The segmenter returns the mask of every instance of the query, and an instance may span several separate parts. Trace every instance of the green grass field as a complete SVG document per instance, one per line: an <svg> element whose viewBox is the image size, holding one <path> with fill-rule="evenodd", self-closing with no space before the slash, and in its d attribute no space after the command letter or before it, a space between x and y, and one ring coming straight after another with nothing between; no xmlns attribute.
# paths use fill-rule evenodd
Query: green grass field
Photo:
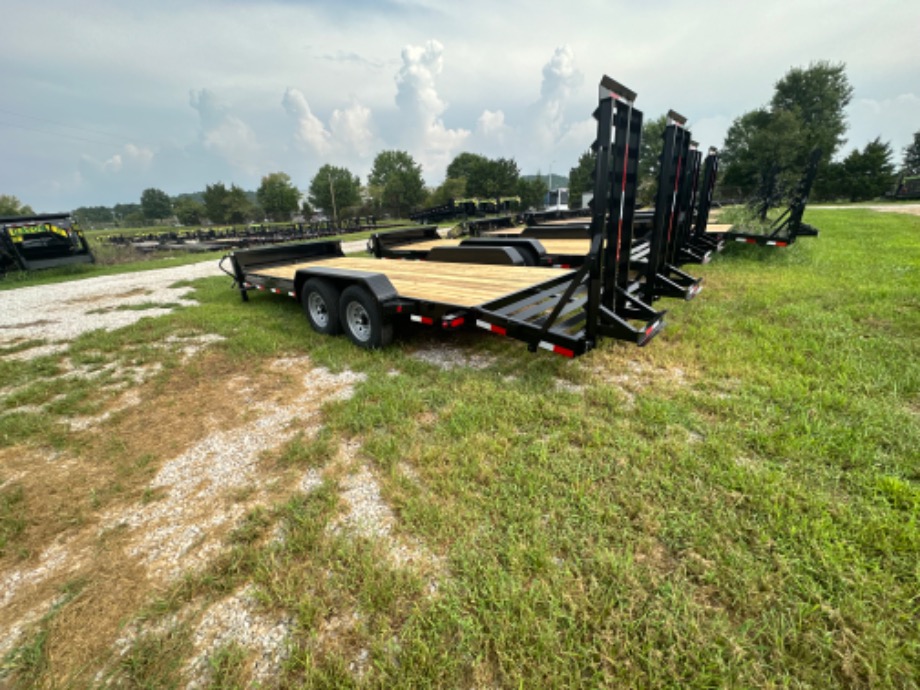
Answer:
<svg viewBox="0 0 920 690"><path fill-rule="evenodd" d="M574 362L545 353L530 355L522 344L479 333L445 334L410 328L387 351L370 353L310 331L295 301L262 294L243 304L224 278L196 282L199 305L110 334L84 337L71 347L71 359L96 366L127 359L163 365L150 385L150 417L169 434L166 390L238 375L255 382L266 359L307 354L315 365L367 374L351 399L324 403L320 432L288 441L268 459L283 471L317 469L322 481L308 494L291 489L249 511L210 565L165 589L141 592L116 618L123 627L139 617L156 625L117 656L108 637L80 657L65 636L67 610L91 610L107 572L91 568L69 584L0 668L18 686L93 685L103 676L128 687L181 687L186 683L194 620L175 621L176 612L218 600L252 583L262 610L291 620L285 661L274 684L309 687L571 688L575 687L916 688L920 657L920 217L860 210L807 212L820 234L784 249L731 245L709 265L687 268L705 279L705 289L693 303L662 301L669 310L666 329L644 350L612 341ZM116 504L157 500L144 486L169 450L135 449L115 413L103 442L65 431L66 417L105 409L96 384L60 379L53 357L24 363L0 360L0 385L7 402L48 401L45 411L0 416L0 460L25 449L62 452L110 469L39 530L38 496L21 481L0 482L0 576ZM329 528L340 514L347 473L334 465L335 448L357 443L356 462L371 471L394 518L393 537L430 555L422 569L393 565L381 540ZM209 656L211 687L243 687L250 681L251 652L228 642ZM223 334L211 357L185 364L151 346L170 335L191 331ZM444 370L417 356L447 349L468 365Z"/></svg>

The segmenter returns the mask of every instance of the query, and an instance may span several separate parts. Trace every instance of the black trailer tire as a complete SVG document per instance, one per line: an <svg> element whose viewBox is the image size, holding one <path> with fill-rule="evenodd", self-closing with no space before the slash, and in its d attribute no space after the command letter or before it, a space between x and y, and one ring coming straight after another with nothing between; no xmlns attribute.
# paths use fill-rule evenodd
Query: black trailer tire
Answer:
<svg viewBox="0 0 920 690"><path fill-rule="evenodd" d="M342 331L339 315L340 292L331 282L318 278L311 278L306 281L301 290L301 304L311 326L317 332L328 335L337 335Z"/></svg>
<svg viewBox="0 0 920 690"><path fill-rule="evenodd" d="M349 339L358 346L367 349L379 349L385 347L391 343L393 338L393 324L384 314L376 300L364 287L357 285L350 285L341 294L339 316L341 325Z"/></svg>

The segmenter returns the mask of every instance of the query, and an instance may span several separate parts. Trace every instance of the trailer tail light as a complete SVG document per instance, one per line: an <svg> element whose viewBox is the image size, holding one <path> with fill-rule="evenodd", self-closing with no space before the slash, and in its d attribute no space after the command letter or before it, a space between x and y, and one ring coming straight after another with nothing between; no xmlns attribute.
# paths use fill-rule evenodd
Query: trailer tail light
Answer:
<svg viewBox="0 0 920 690"><path fill-rule="evenodd" d="M551 352L570 358L574 358L575 354L573 350L544 341L539 341L538 346Z"/></svg>
<svg viewBox="0 0 920 690"><path fill-rule="evenodd" d="M456 328L463 325L465 322L464 316L452 315L448 315L442 318L442 327L446 329L449 328Z"/></svg>
<svg viewBox="0 0 920 690"><path fill-rule="evenodd" d="M508 331L504 328L481 320L477 320L476 325L479 327L502 336L506 336Z"/></svg>
<svg viewBox="0 0 920 690"><path fill-rule="evenodd" d="M403 306L401 305L397 305L396 309L396 313L402 313L403 309Z"/></svg>
<svg viewBox="0 0 920 690"><path fill-rule="evenodd" d="M433 325L434 321L431 317L416 315L414 314L410 316L412 321L426 325Z"/></svg>

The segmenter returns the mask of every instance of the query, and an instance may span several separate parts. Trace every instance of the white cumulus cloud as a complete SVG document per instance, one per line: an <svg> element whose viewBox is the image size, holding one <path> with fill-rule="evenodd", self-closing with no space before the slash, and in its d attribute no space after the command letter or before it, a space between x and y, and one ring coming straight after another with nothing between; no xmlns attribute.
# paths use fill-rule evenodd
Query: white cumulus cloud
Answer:
<svg viewBox="0 0 920 690"><path fill-rule="evenodd" d="M231 114L228 108L220 102L214 93L207 89L196 91L190 91L189 104L198 112L200 120L200 140L205 149L224 158L227 162L240 169L251 173L257 171L259 146L254 132L249 125L236 116Z"/></svg>
<svg viewBox="0 0 920 690"><path fill-rule="evenodd" d="M443 45L435 40L429 40L422 46L410 45L404 47L401 54L402 64L396 76L397 91L396 100L403 122L403 138L411 153L422 166L429 181L439 178L454 155L458 153L470 135L470 131L462 128L451 129L444 124L442 116L447 109L447 103L441 99L436 87L437 80L443 69Z"/></svg>

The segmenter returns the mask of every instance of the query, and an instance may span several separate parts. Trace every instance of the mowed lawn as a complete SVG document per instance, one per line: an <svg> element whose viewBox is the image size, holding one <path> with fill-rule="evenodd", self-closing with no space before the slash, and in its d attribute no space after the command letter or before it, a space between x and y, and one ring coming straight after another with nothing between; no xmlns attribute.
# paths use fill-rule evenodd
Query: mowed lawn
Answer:
<svg viewBox="0 0 920 690"><path fill-rule="evenodd" d="M60 586L61 594L3 662L0 677L22 686L113 683L134 687L173 687L187 684L197 619L210 605L251 584L259 610L287 621L283 660L266 686L479 688L668 687L917 688L920 663L920 217L849 209L805 214L821 233L784 249L732 244L709 265L686 268L705 279L704 291L692 302L660 301L668 311L666 329L643 350L610 340L574 362L484 333L447 334L411 327L385 352L369 353L310 331L295 301L260 293L244 305L224 278L197 282L199 305L72 345L74 361L115 362L127 348L162 367L150 383L149 423L167 435L178 411L157 414L176 382L259 377L261 361L307 355L316 366L366 374L351 398L324 403L319 431L300 434L265 455L269 467L316 477L307 489L292 485L249 510L209 563L167 586L138 592L117 611L117 625L79 653L64 632L68 606L91 614L107 570L89 566ZM110 463L114 471L40 529L34 492L19 481L0 482L0 577L117 505L159 500L145 485L174 448L133 449L117 408L101 423L105 444L64 428L66 417L106 409L86 384L66 383L63 401L34 381L57 375L53 360L0 361L0 388L29 387L50 407L0 417L0 441L8 458L22 449L68 453L85 463ZM386 534L349 529L343 519L355 474L372 476L390 518ZM204 685L242 688L253 681L255 651L227 641L210 651ZM186 363L143 346L189 330L225 336L205 358ZM142 619L147 629L116 650L115 638ZM394 542L416 558L393 558Z"/></svg>

